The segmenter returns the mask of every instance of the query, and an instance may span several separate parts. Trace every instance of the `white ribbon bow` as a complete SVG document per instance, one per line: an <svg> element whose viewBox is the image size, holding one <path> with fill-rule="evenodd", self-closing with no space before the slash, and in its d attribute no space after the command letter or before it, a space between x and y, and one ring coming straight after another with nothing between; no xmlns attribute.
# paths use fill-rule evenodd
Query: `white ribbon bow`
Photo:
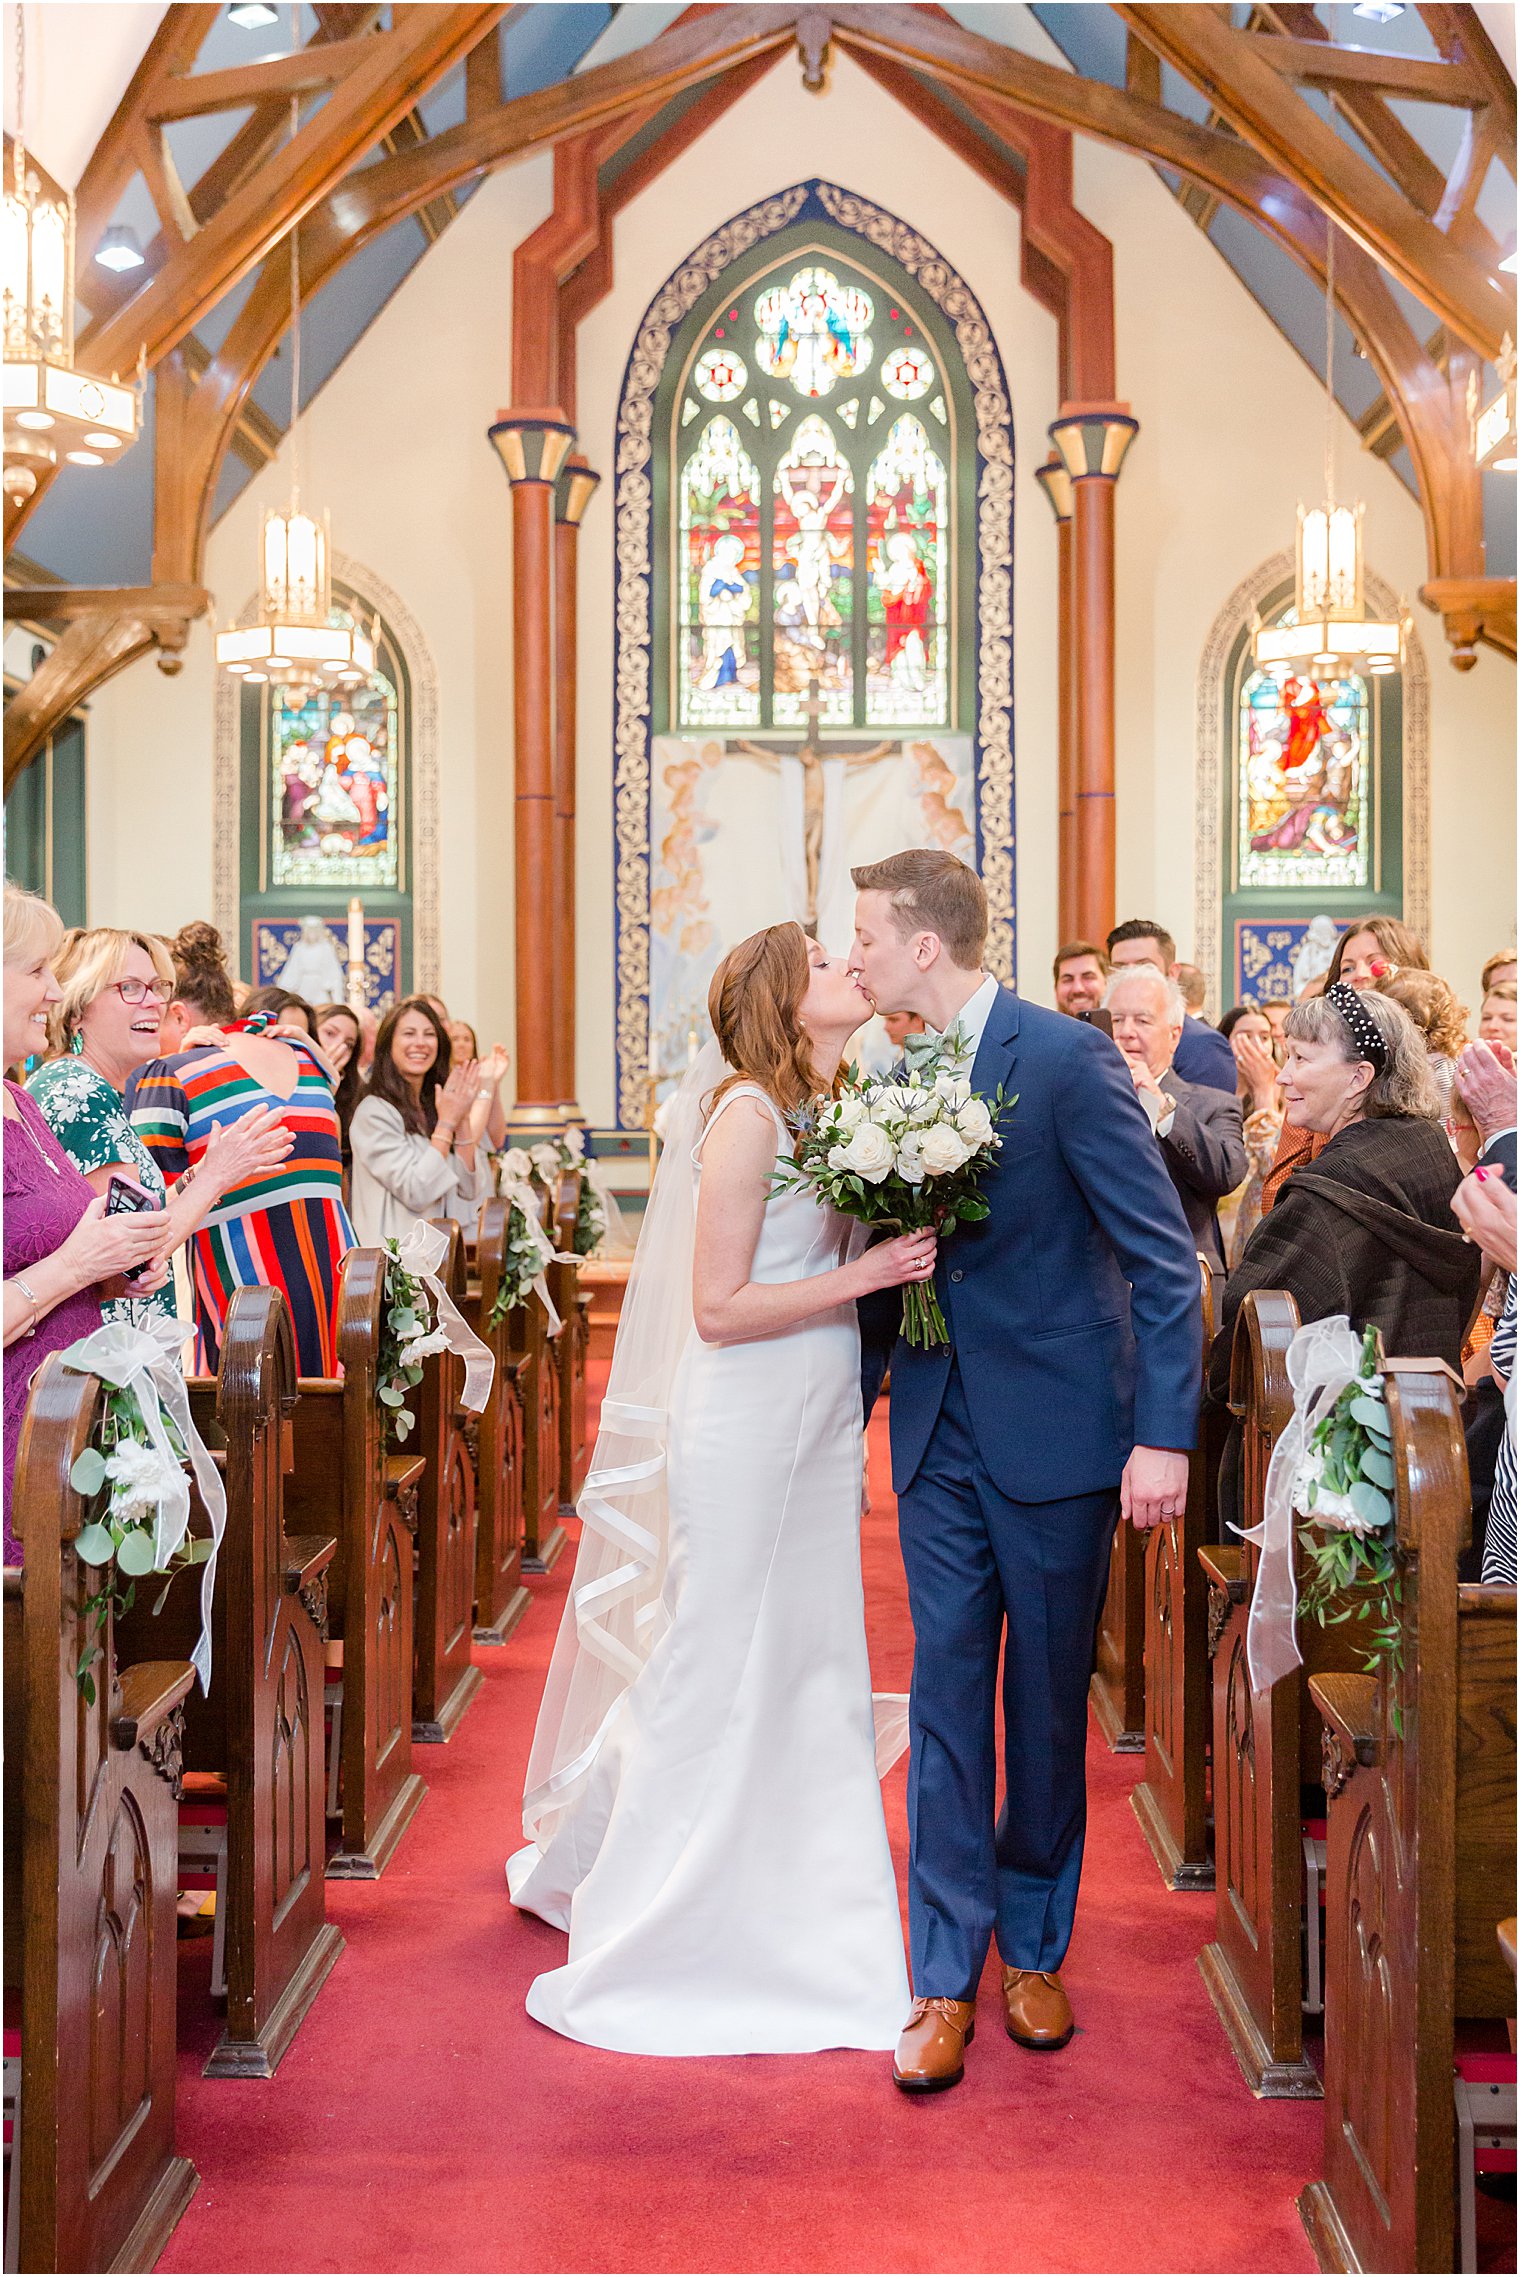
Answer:
<svg viewBox="0 0 1520 2277"><path fill-rule="evenodd" d="M435 1330L443 1336L449 1350L464 1362L465 1377L460 1404L471 1413L482 1413L489 1399L494 1378L495 1360L489 1348L468 1325L437 1275L450 1247L447 1234L419 1218L398 1244L397 1262L402 1271L425 1284L435 1302Z"/></svg>
<svg viewBox="0 0 1520 2277"><path fill-rule="evenodd" d="M1252 1693L1261 1696L1303 1664L1296 1636L1297 1596L1293 1547L1295 1482L1313 1432L1343 1391L1361 1372L1362 1340L1352 1329L1347 1316L1339 1315L1303 1325L1293 1337L1285 1359L1293 1391L1294 1410L1273 1448L1264 1489L1262 1522L1254 1528L1231 1530L1259 1547L1260 1555L1247 1624L1246 1651Z"/></svg>
<svg viewBox="0 0 1520 2277"><path fill-rule="evenodd" d="M528 1181L509 1181L502 1189L503 1196L523 1219L529 1244L538 1258L539 1270L532 1284L533 1291L543 1304L547 1318L549 1337L559 1335L562 1323L547 1286L546 1273L551 1264L561 1262L574 1264L579 1262L575 1254L557 1251L539 1215L539 1197Z"/></svg>
<svg viewBox="0 0 1520 2277"><path fill-rule="evenodd" d="M226 1526L226 1501L222 1480L193 1423L178 1353L192 1330L190 1324L158 1314L141 1326L112 1322L62 1351L64 1365L93 1375L116 1388L134 1391L151 1444L163 1464L167 1487L156 1508L154 1527L154 1565L161 1571L186 1539L190 1516L189 1482L164 1428L162 1410L166 1410L179 1430L211 1528L212 1551L202 1568L201 1601L202 1629L191 1657L205 1694L209 1689L212 1658L211 1624L217 1556Z"/></svg>
<svg viewBox="0 0 1520 2277"><path fill-rule="evenodd" d="M601 1205L604 1222L603 1232L598 1248L603 1257L613 1259L631 1258L636 1244L630 1233L607 1169L601 1161L588 1155L581 1164L582 1173Z"/></svg>

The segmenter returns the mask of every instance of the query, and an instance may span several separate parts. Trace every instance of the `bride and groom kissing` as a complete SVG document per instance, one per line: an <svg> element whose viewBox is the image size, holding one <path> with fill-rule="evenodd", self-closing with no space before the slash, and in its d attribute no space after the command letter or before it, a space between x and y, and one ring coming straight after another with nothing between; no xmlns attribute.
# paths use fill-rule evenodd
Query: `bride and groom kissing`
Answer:
<svg viewBox="0 0 1520 2277"><path fill-rule="evenodd" d="M1181 1208L1122 1059L1099 1029L1027 1004L982 970L987 902L977 874L943 851L913 850L857 871L856 936L849 958L831 956L792 922L766 928L723 958L708 997L714 1037L678 1092L628 1288L581 1515L583 1536L529 1761L522 1849L507 1866L513 1902L570 1934L566 1960L532 1982L528 2012L561 2034L603 2048L662 2056L891 2048L897 2087L927 2093L959 2082L990 1942L1002 1958L1004 2024L1022 2047L1058 2050L1075 2029L1061 1975L1083 1864L1087 1688L1116 1522L1151 1526L1182 1508L1201 1381L1196 1259ZM875 1007L913 1012L944 1033L977 1094L1005 1093L999 1149L980 1188L989 1213L943 1242L920 1232L865 1245L864 1229L774 1173L794 1142L788 1122L833 1085L848 1042ZM915 1643L909 1714L909 1980L878 1776L900 1749L901 1707L871 1696L860 1558L862 1399L857 1299L933 1278L952 1346L893 1351L890 1411L893 1474ZM997 1807L996 1711L1001 1658L1004 1801Z"/></svg>

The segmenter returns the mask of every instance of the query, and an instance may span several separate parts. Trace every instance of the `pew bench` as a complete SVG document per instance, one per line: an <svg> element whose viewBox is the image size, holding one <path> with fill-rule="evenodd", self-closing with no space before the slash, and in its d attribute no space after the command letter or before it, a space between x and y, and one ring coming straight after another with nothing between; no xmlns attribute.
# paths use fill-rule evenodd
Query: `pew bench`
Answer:
<svg viewBox="0 0 1520 2277"><path fill-rule="evenodd" d="M492 1645L505 1644L531 1602L523 1577L525 1389L527 1362L522 1350L515 1350L511 1319L492 1320L502 1276L511 1205L502 1198L487 1200L480 1213L475 1252L478 1276L462 1310L495 1357L496 1379L486 1413L466 1427L466 1438L473 1438L476 1466L475 1642Z"/></svg>
<svg viewBox="0 0 1520 2277"><path fill-rule="evenodd" d="M479 1421L461 1407L465 1363L447 1349L426 1359L420 1391L418 1444L424 1467L419 1481L412 1725L413 1742L439 1745L451 1739L484 1680L473 1659L477 1531L476 1460L467 1441L468 1426ZM449 1246L437 1277L462 1313L466 1300L464 1240L457 1222L435 1219L434 1228L445 1233ZM491 1400L499 1396L493 1379Z"/></svg>

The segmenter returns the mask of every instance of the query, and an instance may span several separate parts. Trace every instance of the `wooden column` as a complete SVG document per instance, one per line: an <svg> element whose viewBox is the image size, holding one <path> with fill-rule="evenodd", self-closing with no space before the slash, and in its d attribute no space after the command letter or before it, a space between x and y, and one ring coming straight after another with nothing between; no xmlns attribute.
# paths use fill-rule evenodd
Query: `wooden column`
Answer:
<svg viewBox="0 0 1520 2277"><path fill-rule="evenodd" d="M1071 551L1074 801L1075 829L1074 934L1102 942L1115 921L1115 781L1114 494L1122 462L1139 425L1122 404L1069 404L1048 432L1072 484Z"/></svg>
<svg viewBox="0 0 1520 2277"><path fill-rule="evenodd" d="M1058 946L1076 937L1077 873L1072 647L1072 566L1071 521L1074 488L1058 454L1036 470L1036 476L1052 508L1057 524L1058 675L1058 900L1057 923Z"/></svg>
<svg viewBox="0 0 1520 2277"><path fill-rule="evenodd" d="M553 811L552 927L556 951L550 966L554 1077L565 1119L577 1119L575 1010L577 921L575 875L577 752L576 678L578 649L577 574L579 527L600 478L578 453L567 461L555 489L554 569L555 577L555 683Z"/></svg>
<svg viewBox="0 0 1520 2277"><path fill-rule="evenodd" d="M512 486L516 1026L517 1120L548 1125L559 1122L561 1103L555 1060L551 977L562 946L554 932L554 489L575 435L557 410L504 411L488 431Z"/></svg>

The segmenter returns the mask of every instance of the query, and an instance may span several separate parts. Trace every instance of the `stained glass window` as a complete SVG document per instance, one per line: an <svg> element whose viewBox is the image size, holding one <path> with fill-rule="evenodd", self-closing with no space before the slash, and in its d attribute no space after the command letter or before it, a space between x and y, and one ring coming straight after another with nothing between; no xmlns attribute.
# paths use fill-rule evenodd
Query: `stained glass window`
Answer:
<svg viewBox="0 0 1520 2277"><path fill-rule="evenodd" d="M1368 787L1371 757L1369 687L1360 675L1314 677L1286 672L1251 671L1243 682L1239 703L1236 764L1235 877L1239 890L1311 888L1332 893L1366 888L1372 882Z"/></svg>
<svg viewBox="0 0 1520 2277"><path fill-rule="evenodd" d="M398 691L390 678L379 669L362 685L352 689L314 691L277 685L270 686L270 886L342 890L363 895L367 888L394 889L399 885Z"/></svg>
<svg viewBox="0 0 1520 2277"><path fill-rule="evenodd" d="M948 727L957 715L954 624L957 542L951 376L916 310L845 259L813 250L769 268L693 322L670 407L673 576L671 726L679 728L801 728L816 678L822 720L833 728Z"/></svg>

